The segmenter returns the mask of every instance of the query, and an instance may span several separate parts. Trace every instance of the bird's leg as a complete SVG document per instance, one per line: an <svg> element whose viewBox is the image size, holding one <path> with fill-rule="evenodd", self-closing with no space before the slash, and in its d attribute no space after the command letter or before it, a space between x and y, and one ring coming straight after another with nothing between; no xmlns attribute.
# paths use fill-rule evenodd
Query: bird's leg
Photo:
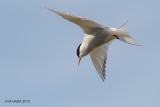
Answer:
<svg viewBox="0 0 160 107"><path fill-rule="evenodd" d="M116 35L112 35L117 39L118 39L120 38Z"/></svg>

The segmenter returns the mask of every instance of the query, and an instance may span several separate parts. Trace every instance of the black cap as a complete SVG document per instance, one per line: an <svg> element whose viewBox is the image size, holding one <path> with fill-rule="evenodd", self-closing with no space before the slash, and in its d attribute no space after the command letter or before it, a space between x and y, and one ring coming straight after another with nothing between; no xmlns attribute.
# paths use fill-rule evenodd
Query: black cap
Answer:
<svg viewBox="0 0 160 107"><path fill-rule="evenodd" d="M78 46L77 51L77 55L79 58L80 51L80 47L82 43Z"/></svg>

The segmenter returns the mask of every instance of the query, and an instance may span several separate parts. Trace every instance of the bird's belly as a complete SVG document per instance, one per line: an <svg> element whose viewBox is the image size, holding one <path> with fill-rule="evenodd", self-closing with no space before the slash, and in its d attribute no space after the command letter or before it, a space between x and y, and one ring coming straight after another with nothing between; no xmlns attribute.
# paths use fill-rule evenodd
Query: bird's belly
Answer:
<svg viewBox="0 0 160 107"><path fill-rule="evenodd" d="M89 53L96 48L102 45L111 41L111 38L110 40L107 36L105 37L100 37L96 38L96 36L93 40L92 38L92 41L88 43L88 48L87 46L88 52L86 53Z"/></svg>

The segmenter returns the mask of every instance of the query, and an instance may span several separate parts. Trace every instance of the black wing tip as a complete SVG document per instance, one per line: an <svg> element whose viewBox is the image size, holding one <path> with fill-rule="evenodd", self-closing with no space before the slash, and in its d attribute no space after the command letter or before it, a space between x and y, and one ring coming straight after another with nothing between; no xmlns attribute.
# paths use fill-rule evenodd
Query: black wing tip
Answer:
<svg viewBox="0 0 160 107"><path fill-rule="evenodd" d="M103 75L102 74L103 80L102 78L103 82L106 80L106 73L105 75L106 71L105 69L106 67L106 58L105 61L103 64L103 73L102 71Z"/></svg>
<svg viewBox="0 0 160 107"><path fill-rule="evenodd" d="M105 82L106 78L105 77L101 80L104 82Z"/></svg>
<svg viewBox="0 0 160 107"><path fill-rule="evenodd" d="M105 82L106 78L106 75L105 74L101 77L103 82Z"/></svg>

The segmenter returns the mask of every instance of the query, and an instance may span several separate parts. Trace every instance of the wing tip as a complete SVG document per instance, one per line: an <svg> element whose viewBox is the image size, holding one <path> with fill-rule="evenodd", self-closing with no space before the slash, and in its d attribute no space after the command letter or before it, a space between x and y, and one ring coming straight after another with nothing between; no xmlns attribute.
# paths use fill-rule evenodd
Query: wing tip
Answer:
<svg viewBox="0 0 160 107"><path fill-rule="evenodd" d="M48 10L52 10L50 8L44 7L42 7Z"/></svg>
<svg viewBox="0 0 160 107"><path fill-rule="evenodd" d="M104 76L102 80L104 83L106 79Z"/></svg>
<svg viewBox="0 0 160 107"><path fill-rule="evenodd" d="M43 7L46 9L52 12L57 13L58 13L58 11L51 9L47 7Z"/></svg>

